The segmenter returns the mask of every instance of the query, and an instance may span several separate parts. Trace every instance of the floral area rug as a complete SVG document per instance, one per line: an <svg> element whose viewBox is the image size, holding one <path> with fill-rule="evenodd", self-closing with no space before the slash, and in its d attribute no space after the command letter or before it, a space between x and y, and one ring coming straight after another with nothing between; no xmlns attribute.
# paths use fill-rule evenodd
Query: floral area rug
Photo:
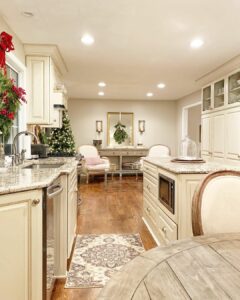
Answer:
<svg viewBox="0 0 240 300"><path fill-rule="evenodd" d="M139 234L102 234L100 235L78 235L76 241L75 247L69 272L68 273L65 288L80 288L103 287L114 273L121 269L121 267L140 254L145 251Z"/></svg>

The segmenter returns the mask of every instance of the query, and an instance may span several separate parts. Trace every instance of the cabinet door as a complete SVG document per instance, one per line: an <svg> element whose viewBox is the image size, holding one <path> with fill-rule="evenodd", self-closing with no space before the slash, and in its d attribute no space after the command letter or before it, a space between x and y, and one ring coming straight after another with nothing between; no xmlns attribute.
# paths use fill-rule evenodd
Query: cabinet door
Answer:
<svg viewBox="0 0 240 300"><path fill-rule="evenodd" d="M211 118L209 117L206 117L202 118L202 141L201 145L202 149L201 151L202 155L203 155L209 158L211 157Z"/></svg>
<svg viewBox="0 0 240 300"><path fill-rule="evenodd" d="M16 193L0 197L0 238L1 242L0 253L1 260L0 265L0 298L6 300L42 300L42 229L41 200L37 205L32 205L32 200L36 199L36 192L26 193Z"/></svg>
<svg viewBox="0 0 240 300"><path fill-rule="evenodd" d="M236 161L236 160L240 161L240 110L238 107L238 109L227 112L226 117L226 159L230 159Z"/></svg>
<svg viewBox="0 0 240 300"><path fill-rule="evenodd" d="M27 65L27 96L28 118L28 124L49 124L50 122L50 61L50 57L28 56L26 61Z"/></svg>
<svg viewBox="0 0 240 300"><path fill-rule="evenodd" d="M212 120L211 128L212 132L211 136L212 138L212 148L211 153L212 151L213 158L224 158L224 143L225 131L224 133L225 127L224 129L225 118L224 113L218 113L217 115L213 115Z"/></svg>

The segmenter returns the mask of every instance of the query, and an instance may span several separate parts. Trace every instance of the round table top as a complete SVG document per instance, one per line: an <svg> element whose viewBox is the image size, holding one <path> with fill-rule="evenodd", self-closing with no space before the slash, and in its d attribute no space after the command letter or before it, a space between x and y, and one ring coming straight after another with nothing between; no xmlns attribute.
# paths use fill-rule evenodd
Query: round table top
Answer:
<svg viewBox="0 0 240 300"><path fill-rule="evenodd" d="M167 246L154 248L137 257L122 268L108 283L103 289L98 299L101 300L126 300L131 299L136 300L165 299L240 299L240 233L232 233L230 234L221 234L195 237L187 240L177 241Z"/></svg>

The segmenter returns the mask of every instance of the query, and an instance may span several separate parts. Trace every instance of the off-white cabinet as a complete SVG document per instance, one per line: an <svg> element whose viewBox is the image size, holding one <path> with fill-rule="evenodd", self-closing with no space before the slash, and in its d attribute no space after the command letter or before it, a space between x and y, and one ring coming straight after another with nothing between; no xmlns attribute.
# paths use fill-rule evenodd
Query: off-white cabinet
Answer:
<svg viewBox="0 0 240 300"><path fill-rule="evenodd" d="M206 174L177 174L156 166L148 162L144 161L144 176L143 207L143 219L155 239L158 244L166 244L172 241L179 239L187 238L192 236L191 211L193 195L198 184ZM174 213L167 209L159 200L158 188L159 190L158 178L159 174L172 179L175 183L174 197L175 209Z"/></svg>
<svg viewBox="0 0 240 300"><path fill-rule="evenodd" d="M68 175L68 225L68 251L67 249L68 254L68 258L70 257L74 240L76 235L77 219L77 198L78 194L77 181L77 169L75 169L72 173Z"/></svg>
<svg viewBox="0 0 240 300"><path fill-rule="evenodd" d="M57 67L50 56L32 56L26 56L27 72L27 96L28 118L28 124L40 124L49 127L62 127L62 105L66 106L67 98L65 94L61 91L57 90L57 87L61 85L61 76L58 71Z"/></svg>
<svg viewBox="0 0 240 300"><path fill-rule="evenodd" d="M0 196L0 239L1 243L0 252L1 261L0 274L0 298L6 300L42 300L42 194L41 190L15 193Z"/></svg>
<svg viewBox="0 0 240 300"><path fill-rule="evenodd" d="M27 98L28 118L27 122L30 124L50 124L50 94L53 83L51 81L52 78L51 73L51 66L50 57L32 56L26 56L27 74Z"/></svg>
<svg viewBox="0 0 240 300"><path fill-rule="evenodd" d="M225 116L226 120L226 139L225 143L226 147L226 159L234 162L235 161L239 162L240 160L240 107L239 109L235 109L227 111Z"/></svg>
<svg viewBox="0 0 240 300"><path fill-rule="evenodd" d="M215 159L219 160L223 160L224 159L225 145L224 141L225 137L225 115L224 111L219 111L221 112L205 115L202 118L202 155L205 159L210 160Z"/></svg>

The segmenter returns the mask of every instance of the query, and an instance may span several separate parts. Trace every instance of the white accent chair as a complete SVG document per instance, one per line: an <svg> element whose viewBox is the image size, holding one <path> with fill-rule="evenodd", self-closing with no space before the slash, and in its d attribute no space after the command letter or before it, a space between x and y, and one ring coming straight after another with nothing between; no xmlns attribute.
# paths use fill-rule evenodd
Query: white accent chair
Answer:
<svg viewBox="0 0 240 300"><path fill-rule="evenodd" d="M225 170L223 171L216 171L206 176L199 186L194 195L192 205L192 227L194 235L212 234L217 233L240 232L240 171Z"/></svg>
<svg viewBox="0 0 240 300"><path fill-rule="evenodd" d="M83 157L82 173L86 173L86 182L89 183L89 176L92 175L105 174L105 171L109 169L110 167L110 163L108 158L104 157L100 158L98 151L96 147L92 145L83 145L78 148L78 153L80 153L84 158ZM90 163L91 159L93 161Z"/></svg>
<svg viewBox="0 0 240 300"><path fill-rule="evenodd" d="M165 145L161 144L157 144L150 147L148 152L147 157L160 158L165 158L170 157L171 153L171 151L169 147ZM142 171L143 167L143 158L144 158L143 156L140 160L140 168Z"/></svg>

